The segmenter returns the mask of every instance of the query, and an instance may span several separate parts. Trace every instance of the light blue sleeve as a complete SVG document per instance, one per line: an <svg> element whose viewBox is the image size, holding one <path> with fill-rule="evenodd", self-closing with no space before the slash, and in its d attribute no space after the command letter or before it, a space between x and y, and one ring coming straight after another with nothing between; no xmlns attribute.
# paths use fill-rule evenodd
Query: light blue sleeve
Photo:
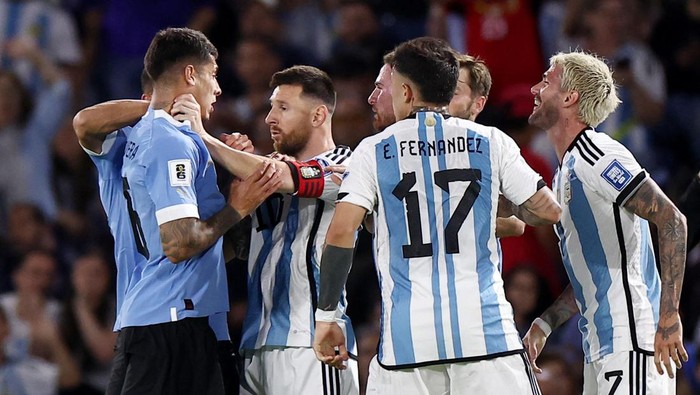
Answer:
<svg viewBox="0 0 700 395"><path fill-rule="evenodd" d="M146 178L144 182L155 207L155 212L158 225L178 219L191 217L199 218L197 195L195 183L199 171L199 152L197 146L191 138L173 128L169 131L159 131L154 134L154 139L144 162Z"/></svg>

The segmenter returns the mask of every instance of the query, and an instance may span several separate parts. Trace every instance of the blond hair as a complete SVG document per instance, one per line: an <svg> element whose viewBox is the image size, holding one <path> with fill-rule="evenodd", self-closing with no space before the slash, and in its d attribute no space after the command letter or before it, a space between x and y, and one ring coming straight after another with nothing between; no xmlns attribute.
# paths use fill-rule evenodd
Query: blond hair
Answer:
<svg viewBox="0 0 700 395"><path fill-rule="evenodd" d="M603 60L594 55L576 51L569 53L558 53L550 58L550 66L560 66L562 71L561 82L561 90L566 91L575 91L579 93L578 106L578 114L581 121L588 125L595 127L604 121L617 107L621 102L617 94L617 89L610 69Z"/></svg>

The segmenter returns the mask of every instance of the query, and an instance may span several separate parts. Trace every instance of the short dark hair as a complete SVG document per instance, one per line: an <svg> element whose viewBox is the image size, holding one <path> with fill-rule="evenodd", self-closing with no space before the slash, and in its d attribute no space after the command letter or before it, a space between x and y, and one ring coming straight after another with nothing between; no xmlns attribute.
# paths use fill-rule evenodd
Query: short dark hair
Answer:
<svg viewBox="0 0 700 395"><path fill-rule="evenodd" d="M394 51L394 61L392 65L395 70L417 85L422 100L431 103L445 105L451 101L455 91L459 73L458 64L454 50L443 40L429 37L422 37L407 41L397 46Z"/></svg>
<svg viewBox="0 0 700 395"><path fill-rule="evenodd" d="M332 81L327 73L313 66L297 65L275 73L271 78L270 87L273 88L283 85L297 85L302 87L302 94L320 100L327 106L330 113L333 113L336 105L336 92Z"/></svg>
<svg viewBox="0 0 700 395"><path fill-rule="evenodd" d="M147 95L151 95L153 91L153 82L151 78L147 72L145 68L142 71L140 78L142 93Z"/></svg>
<svg viewBox="0 0 700 395"><path fill-rule="evenodd" d="M203 33L189 28L168 28L159 31L152 40L144 59L144 66L148 74L155 83L169 68L181 61L192 61L198 64L203 64L209 61L213 56L216 60L218 56L218 51Z"/></svg>
<svg viewBox="0 0 700 395"><path fill-rule="evenodd" d="M395 51L392 50L384 55L383 58L383 63L391 66L392 64L393 66L395 55Z"/></svg>
<svg viewBox="0 0 700 395"><path fill-rule="evenodd" d="M470 88L474 96L488 96L492 85L492 78L488 69L484 61L478 57L474 57L466 54L459 54L457 57L460 69L464 68L469 72L470 78Z"/></svg>

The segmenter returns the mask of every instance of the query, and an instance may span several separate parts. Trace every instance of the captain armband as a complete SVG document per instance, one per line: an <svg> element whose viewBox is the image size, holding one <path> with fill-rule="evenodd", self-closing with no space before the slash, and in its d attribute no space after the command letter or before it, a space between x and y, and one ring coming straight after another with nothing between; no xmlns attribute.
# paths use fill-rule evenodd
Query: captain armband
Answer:
<svg viewBox="0 0 700 395"><path fill-rule="evenodd" d="M325 186L324 171L323 167L316 159L304 162L294 161L289 161L285 162L290 168L292 177L294 184L295 196L307 198L316 198L321 196Z"/></svg>

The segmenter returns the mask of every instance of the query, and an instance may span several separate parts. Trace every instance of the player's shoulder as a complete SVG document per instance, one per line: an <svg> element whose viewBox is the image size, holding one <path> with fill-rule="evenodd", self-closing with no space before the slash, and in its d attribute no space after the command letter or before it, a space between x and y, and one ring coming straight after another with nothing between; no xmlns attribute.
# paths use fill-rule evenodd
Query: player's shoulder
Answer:
<svg viewBox="0 0 700 395"><path fill-rule="evenodd" d="M567 149L582 160L576 163L582 163L594 168L603 158L607 159L617 157L626 157L631 155L628 149L605 133L597 131L592 128L587 128L577 135L570 145Z"/></svg>

